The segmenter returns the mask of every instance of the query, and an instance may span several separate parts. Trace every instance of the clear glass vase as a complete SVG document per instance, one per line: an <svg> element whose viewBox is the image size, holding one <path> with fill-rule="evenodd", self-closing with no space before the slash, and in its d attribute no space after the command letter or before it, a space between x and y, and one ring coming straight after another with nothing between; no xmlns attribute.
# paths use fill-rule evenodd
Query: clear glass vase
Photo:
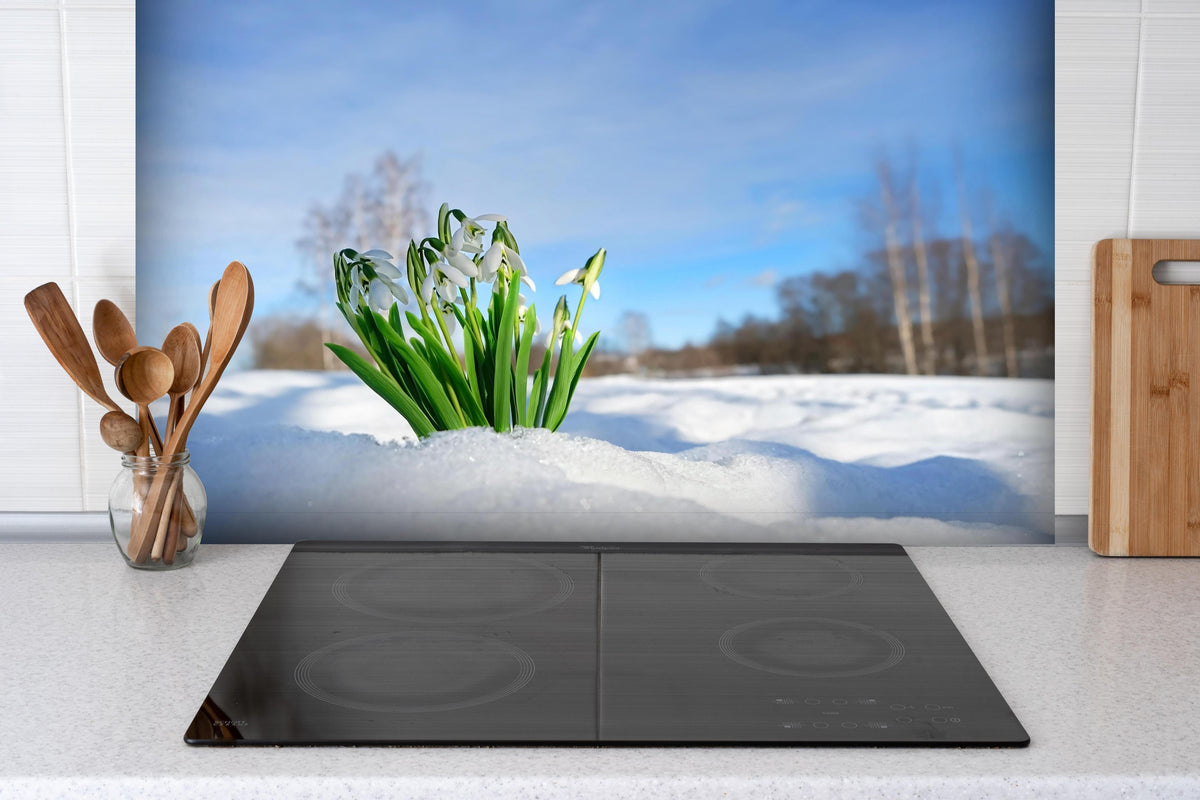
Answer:
<svg viewBox="0 0 1200 800"><path fill-rule="evenodd" d="M109 495L109 511L111 528L117 545L129 566L139 569L168 570L184 567L192 562L199 547L207 509L206 493L200 479L189 464L190 456L187 449L170 457L122 455L122 471L114 479Z"/></svg>

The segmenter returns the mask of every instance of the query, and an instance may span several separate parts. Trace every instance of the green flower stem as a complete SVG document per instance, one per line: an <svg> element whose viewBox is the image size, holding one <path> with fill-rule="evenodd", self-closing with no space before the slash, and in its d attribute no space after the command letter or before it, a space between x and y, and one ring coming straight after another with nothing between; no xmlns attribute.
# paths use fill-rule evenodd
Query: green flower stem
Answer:
<svg viewBox="0 0 1200 800"><path fill-rule="evenodd" d="M465 373L465 368L453 343L452 338L446 326L442 313L435 309L434 316L437 322L447 346L456 364ZM461 414L461 408L459 413Z"/></svg>
<svg viewBox="0 0 1200 800"><path fill-rule="evenodd" d="M581 318L583 308L589 292L585 291L582 294L580 302L577 307L574 319L569 334L569 341L574 344L576 332Z"/></svg>

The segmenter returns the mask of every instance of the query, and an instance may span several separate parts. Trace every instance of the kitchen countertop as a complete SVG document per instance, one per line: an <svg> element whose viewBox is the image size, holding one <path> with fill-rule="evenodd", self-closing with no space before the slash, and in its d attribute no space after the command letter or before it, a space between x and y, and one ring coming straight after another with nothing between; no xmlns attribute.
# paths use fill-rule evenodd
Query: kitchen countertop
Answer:
<svg viewBox="0 0 1200 800"><path fill-rule="evenodd" d="M203 545L194 566L169 574L144 573L126 567L112 544L4 544L0 546L0 665L0 799L68 796L127 797L596 797L853 798L964 797L1200 797L1200 560L1106 560L1079 546L908 548L909 553L1033 739L1028 749L830 748L192 748L181 736L290 549L280 545Z"/></svg>

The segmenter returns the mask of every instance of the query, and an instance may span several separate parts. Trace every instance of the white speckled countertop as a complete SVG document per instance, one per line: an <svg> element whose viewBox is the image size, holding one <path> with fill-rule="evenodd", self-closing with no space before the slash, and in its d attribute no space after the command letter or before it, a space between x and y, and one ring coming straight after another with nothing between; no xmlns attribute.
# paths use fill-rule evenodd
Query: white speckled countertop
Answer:
<svg viewBox="0 0 1200 800"><path fill-rule="evenodd" d="M288 552L288 546L205 545L193 567L171 574L148 574L127 568L111 544L3 544L0 552L0 799L64 796L225 798L344 797L658 798L679 797L765 798L810 796L823 798L1200 797L1200 560L1115 560L1099 558L1083 547L908 548L916 563L1033 738L1029 749L487 748L191 748L182 742L182 734Z"/></svg>

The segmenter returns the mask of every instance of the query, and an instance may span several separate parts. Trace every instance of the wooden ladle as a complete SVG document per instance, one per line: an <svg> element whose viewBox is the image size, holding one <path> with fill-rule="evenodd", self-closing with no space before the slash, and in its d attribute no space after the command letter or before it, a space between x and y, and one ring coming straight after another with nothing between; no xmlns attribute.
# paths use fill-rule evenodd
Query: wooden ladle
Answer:
<svg viewBox="0 0 1200 800"><path fill-rule="evenodd" d="M108 395L104 387L94 353L72 308L56 283L51 282L38 287L27 294L24 299L25 308L39 334L58 362L83 392L110 411L120 411L119 407Z"/></svg>
<svg viewBox="0 0 1200 800"><path fill-rule="evenodd" d="M174 369L171 359L157 348L139 346L125 354L117 365L115 377L118 386L125 395L138 406L144 436L154 444L156 452L165 457L164 446L150 415L149 404L166 395L174 380Z"/></svg>
<svg viewBox="0 0 1200 800"><path fill-rule="evenodd" d="M199 376L201 352L197 344L198 332L193 327L190 331L186 325L180 324L170 330L163 342L162 351L170 360L174 369L174 379L168 391L170 402L167 418L166 433L170 435L183 412L183 399L185 394L192 390Z"/></svg>
<svg viewBox="0 0 1200 800"><path fill-rule="evenodd" d="M108 363L115 367L124 355L138 346L133 327L124 313L114 302L102 298L95 305L93 317L93 335L96 345L102 356Z"/></svg>

